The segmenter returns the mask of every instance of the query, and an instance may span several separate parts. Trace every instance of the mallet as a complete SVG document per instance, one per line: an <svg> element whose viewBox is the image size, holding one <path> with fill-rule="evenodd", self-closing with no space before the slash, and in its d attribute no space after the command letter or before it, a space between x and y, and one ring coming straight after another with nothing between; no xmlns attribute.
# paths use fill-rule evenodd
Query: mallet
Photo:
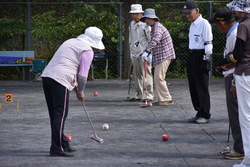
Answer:
<svg viewBox="0 0 250 167"><path fill-rule="evenodd" d="M82 100L82 105L84 109L90 124L92 129L94 133L94 135L91 135L91 139L96 141L100 143L103 143L104 141L102 138L98 137L94 128L91 120L88 113L83 101Z"/></svg>

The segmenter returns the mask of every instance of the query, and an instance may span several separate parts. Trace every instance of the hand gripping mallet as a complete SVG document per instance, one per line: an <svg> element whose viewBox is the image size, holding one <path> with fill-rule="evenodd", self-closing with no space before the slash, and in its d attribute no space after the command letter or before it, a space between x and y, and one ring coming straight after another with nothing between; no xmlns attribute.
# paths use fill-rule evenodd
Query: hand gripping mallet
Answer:
<svg viewBox="0 0 250 167"><path fill-rule="evenodd" d="M96 141L100 143L103 143L104 141L102 138L98 137L94 128L91 120L88 113L83 101L82 100L82 105L84 109L90 124L92 129L94 133L94 135L91 135L91 139Z"/></svg>
<svg viewBox="0 0 250 167"><path fill-rule="evenodd" d="M151 103L147 103L147 96L148 92L147 85L147 64L148 66L147 62L148 63L145 59L144 61L144 79L143 84L145 91L143 91L143 94L146 94L145 97L146 95L145 104L140 105L141 108L149 107L153 105Z"/></svg>

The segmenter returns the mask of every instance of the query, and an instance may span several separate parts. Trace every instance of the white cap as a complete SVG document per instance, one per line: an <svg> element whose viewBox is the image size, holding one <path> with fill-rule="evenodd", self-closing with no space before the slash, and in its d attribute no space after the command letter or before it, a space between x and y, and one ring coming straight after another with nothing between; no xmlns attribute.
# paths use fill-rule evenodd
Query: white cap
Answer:
<svg viewBox="0 0 250 167"><path fill-rule="evenodd" d="M144 13L144 11L142 9L142 5L138 4L132 4L131 7L131 11L128 13Z"/></svg>
<svg viewBox="0 0 250 167"><path fill-rule="evenodd" d="M82 41L86 43L92 47L98 49L102 50L105 49L104 45L102 41L103 35L102 31L99 28L95 27L90 27L86 29L84 34L79 35L77 38Z"/></svg>

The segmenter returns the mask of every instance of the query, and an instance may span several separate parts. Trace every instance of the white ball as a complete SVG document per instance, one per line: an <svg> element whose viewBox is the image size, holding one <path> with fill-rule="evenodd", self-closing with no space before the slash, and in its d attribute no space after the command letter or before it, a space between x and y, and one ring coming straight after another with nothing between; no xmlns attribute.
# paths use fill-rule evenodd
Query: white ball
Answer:
<svg viewBox="0 0 250 167"><path fill-rule="evenodd" d="M107 124L105 124L101 127L105 130L109 129L109 125Z"/></svg>

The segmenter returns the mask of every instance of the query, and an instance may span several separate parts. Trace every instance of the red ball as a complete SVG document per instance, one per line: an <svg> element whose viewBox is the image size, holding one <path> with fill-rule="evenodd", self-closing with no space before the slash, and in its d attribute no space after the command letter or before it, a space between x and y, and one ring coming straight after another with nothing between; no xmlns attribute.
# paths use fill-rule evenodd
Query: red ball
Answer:
<svg viewBox="0 0 250 167"><path fill-rule="evenodd" d="M71 135L67 135L65 136L68 141L71 141L72 140L72 136Z"/></svg>
<svg viewBox="0 0 250 167"><path fill-rule="evenodd" d="M162 140L164 141L168 141L169 140L169 136L167 134L163 134L165 135L162 135Z"/></svg>
<svg viewBox="0 0 250 167"><path fill-rule="evenodd" d="M94 91L94 95L97 96L98 95L98 91Z"/></svg>

